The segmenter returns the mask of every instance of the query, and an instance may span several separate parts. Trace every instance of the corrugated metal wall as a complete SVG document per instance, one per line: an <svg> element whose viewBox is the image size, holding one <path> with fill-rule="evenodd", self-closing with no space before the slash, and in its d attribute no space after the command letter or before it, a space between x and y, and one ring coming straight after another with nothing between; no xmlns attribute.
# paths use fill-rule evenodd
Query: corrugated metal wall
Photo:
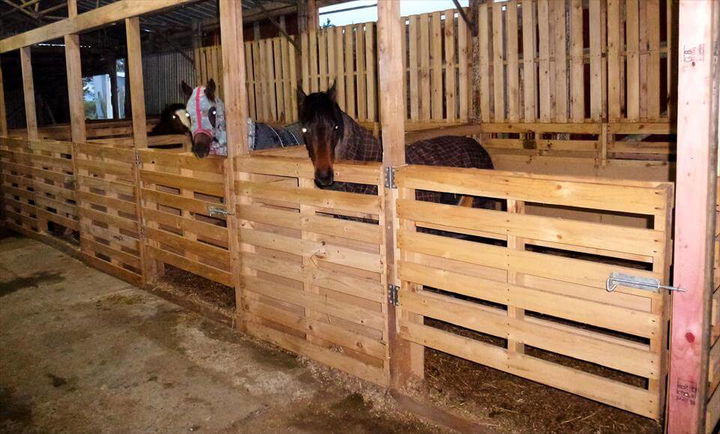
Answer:
<svg viewBox="0 0 720 434"><path fill-rule="evenodd" d="M155 115L160 114L166 105L185 101L180 88L180 84L183 79L193 87L195 80L194 66L178 52L168 52L170 53L150 54L143 56L143 71L144 79L146 111L148 115ZM185 52L191 59L194 53L189 50Z"/></svg>

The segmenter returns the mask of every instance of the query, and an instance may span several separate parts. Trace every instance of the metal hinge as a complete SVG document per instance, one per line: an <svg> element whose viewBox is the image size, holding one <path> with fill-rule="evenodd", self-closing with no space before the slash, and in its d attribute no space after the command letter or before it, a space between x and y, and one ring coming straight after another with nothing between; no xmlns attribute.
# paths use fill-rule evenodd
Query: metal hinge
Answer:
<svg viewBox="0 0 720 434"><path fill-rule="evenodd" d="M644 290L646 291L657 292L661 289L665 289L671 291L685 292L686 290L679 287L661 285L659 280L654 278L640 277L616 272L612 272L606 282L606 290L609 292L613 292L619 285L622 286Z"/></svg>
<svg viewBox="0 0 720 434"><path fill-rule="evenodd" d="M392 284L388 284L388 300L391 305L395 306L399 306L399 300L398 296L399 286Z"/></svg>
<svg viewBox="0 0 720 434"><path fill-rule="evenodd" d="M392 167L387 167L385 168L384 177L384 184L386 188L397 188L396 181L395 182L396 169Z"/></svg>
<svg viewBox="0 0 720 434"><path fill-rule="evenodd" d="M220 207L209 206L211 207L208 207L209 215L212 216L218 215L223 216L234 215L234 213L229 212L225 209Z"/></svg>
<svg viewBox="0 0 720 434"><path fill-rule="evenodd" d="M139 235L140 239L145 239L145 231L144 227L141 226L139 230Z"/></svg>
<svg viewBox="0 0 720 434"><path fill-rule="evenodd" d="M140 153L137 151L135 151L135 163L136 167L141 167L142 163L142 161Z"/></svg>

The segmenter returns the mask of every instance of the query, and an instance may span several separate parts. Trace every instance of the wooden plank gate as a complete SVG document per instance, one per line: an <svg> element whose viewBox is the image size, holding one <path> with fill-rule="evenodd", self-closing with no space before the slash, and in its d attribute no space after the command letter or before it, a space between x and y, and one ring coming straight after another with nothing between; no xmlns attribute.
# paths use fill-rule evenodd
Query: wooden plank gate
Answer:
<svg viewBox="0 0 720 434"><path fill-rule="evenodd" d="M77 168L77 192L80 220L81 251L84 260L94 267L137 285L141 283L143 271L141 252L140 221L137 206L137 190L134 177L135 163L135 154L134 149L85 143L75 144L75 156Z"/></svg>
<svg viewBox="0 0 720 434"><path fill-rule="evenodd" d="M237 158L237 166L241 176L236 189L240 197L236 211L240 220L241 261L243 282L241 316L249 333L287 349L381 385L389 384L387 301L385 296L386 278L384 263L384 219L381 207L381 196L321 190L314 187L312 164L307 159L255 155ZM368 185L383 193L379 163L363 165L336 165L336 180Z"/></svg>
<svg viewBox="0 0 720 434"><path fill-rule="evenodd" d="M399 192L397 210L400 221L398 270L400 279L398 327L401 337L409 341L498 369L652 418L659 418L663 411L668 317L668 291L654 292L620 286L613 292L606 291L606 279L615 271L668 283L671 252L670 238L673 191L671 183L649 183L530 175L507 172L409 166L400 168L396 175ZM533 214L525 204L563 210L568 207L606 213L626 213L645 216L649 224L644 229ZM453 206L415 200L416 189L492 198L505 201L504 211ZM422 228L441 229L447 236L422 232Z"/></svg>
<svg viewBox="0 0 720 434"><path fill-rule="evenodd" d="M224 170L222 157L199 159L189 153L178 153L149 150L138 150L140 187L145 236L147 245L148 279L152 280L162 273L165 263L228 286L233 286L232 280L225 204Z"/></svg>

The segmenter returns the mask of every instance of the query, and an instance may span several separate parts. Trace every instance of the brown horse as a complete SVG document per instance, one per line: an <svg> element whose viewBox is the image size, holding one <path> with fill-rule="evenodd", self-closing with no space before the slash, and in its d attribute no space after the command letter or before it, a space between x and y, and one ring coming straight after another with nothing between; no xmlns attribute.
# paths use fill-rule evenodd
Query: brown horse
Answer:
<svg viewBox="0 0 720 434"><path fill-rule="evenodd" d="M372 194L376 192L375 188L354 184L338 183L334 181L333 164L337 161L353 160L358 161L382 161L382 147L378 139L342 111L336 101L336 90L334 85L326 92L318 92L307 95L298 87L299 117L306 146L315 169L314 179L317 186L321 188ZM491 158L485 149L474 139L460 136L443 136L412 143L406 147L406 160L408 164L473 168L493 169ZM464 201L458 195L445 195L437 192L417 191L417 199L436 202L472 204L479 207L485 207L484 201L478 198L473 202Z"/></svg>

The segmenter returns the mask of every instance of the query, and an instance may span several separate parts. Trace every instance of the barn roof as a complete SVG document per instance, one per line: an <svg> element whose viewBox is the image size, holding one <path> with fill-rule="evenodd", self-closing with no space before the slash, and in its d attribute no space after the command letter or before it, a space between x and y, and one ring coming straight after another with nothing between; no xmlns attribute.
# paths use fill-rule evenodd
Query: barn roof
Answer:
<svg viewBox="0 0 720 434"><path fill-rule="evenodd" d="M67 0L0 0L0 39L24 32L67 17ZM142 17L142 23L155 28L171 28L175 30L189 29L193 22L216 20L218 15L216 0L198 0L158 14ZM297 8L297 0L243 0L244 18L246 22L261 19L269 15L284 15L296 12ZM119 0L78 0L78 12L81 13L113 3Z"/></svg>

